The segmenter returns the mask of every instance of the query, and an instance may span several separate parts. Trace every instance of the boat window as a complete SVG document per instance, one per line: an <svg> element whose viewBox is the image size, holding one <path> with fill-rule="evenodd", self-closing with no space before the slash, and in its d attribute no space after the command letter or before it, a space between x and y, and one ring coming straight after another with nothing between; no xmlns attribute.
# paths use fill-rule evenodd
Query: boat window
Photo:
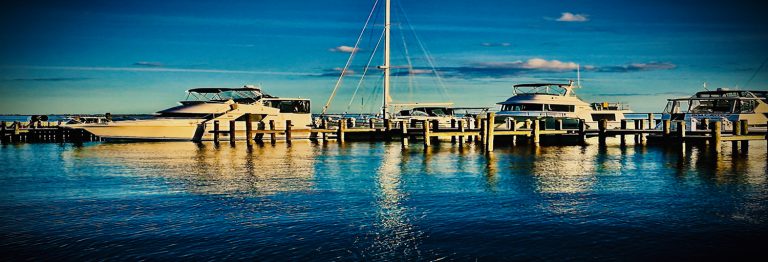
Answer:
<svg viewBox="0 0 768 262"><path fill-rule="evenodd" d="M673 105L675 105L676 104L672 101L668 101L665 107L662 112L664 114L669 114L673 113Z"/></svg>
<svg viewBox="0 0 768 262"><path fill-rule="evenodd" d="M508 105L504 105L502 109L502 110L507 111L543 111L543 104L510 104Z"/></svg>
<svg viewBox="0 0 768 262"><path fill-rule="evenodd" d="M737 107L738 113L754 113L754 111L757 106L757 101L753 100L747 100L745 101L737 101Z"/></svg>
<svg viewBox="0 0 768 262"><path fill-rule="evenodd" d="M410 111L408 110L401 110L398 114L398 115L403 116L410 116Z"/></svg>
<svg viewBox="0 0 768 262"><path fill-rule="evenodd" d="M734 106L736 100L729 100L717 99L715 100L695 100L691 101L690 113L700 113L698 114L707 113L731 113Z"/></svg>
<svg viewBox="0 0 768 262"><path fill-rule="evenodd" d="M281 113L310 113L310 102L306 100L269 100L267 105L271 107L278 108Z"/></svg>
<svg viewBox="0 0 768 262"><path fill-rule="evenodd" d="M573 105L558 105L552 104L547 106L549 107L548 111L565 112L574 112L575 110L575 106Z"/></svg>

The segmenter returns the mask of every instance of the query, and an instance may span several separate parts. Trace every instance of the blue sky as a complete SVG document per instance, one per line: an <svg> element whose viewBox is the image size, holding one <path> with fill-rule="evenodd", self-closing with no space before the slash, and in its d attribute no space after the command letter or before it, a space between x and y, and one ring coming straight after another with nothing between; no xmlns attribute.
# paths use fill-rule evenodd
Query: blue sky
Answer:
<svg viewBox="0 0 768 262"><path fill-rule="evenodd" d="M260 84L267 92L278 96L311 98L315 112L319 112L336 83L337 69L343 67L375 0L278 1L139 1L27 1L11 4L0 10L0 113L44 114L49 113L152 113L183 99L185 90L197 87L237 87L246 84ZM587 101L626 101L638 112L661 111L666 98L684 96L700 90L704 81L711 88L722 87L765 90L768 86L768 69L757 70L768 57L768 22L759 3L732 1L609 1L471 1L447 0L393 1L393 65L398 66L393 82L393 99L397 102L428 102L451 101L460 106L491 106L511 95L513 84L544 81L565 81L576 78L575 65L580 64L583 88L576 93ZM359 85L359 79L380 35L381 13L373 13L377 20L364 38L330 111L373 111L380 105L380 71L373 68ZM442 81L437 80L418 40L426 48ZM381 63L378 52L372 65ZM413 70L406 70L409 57Z"/></svg>

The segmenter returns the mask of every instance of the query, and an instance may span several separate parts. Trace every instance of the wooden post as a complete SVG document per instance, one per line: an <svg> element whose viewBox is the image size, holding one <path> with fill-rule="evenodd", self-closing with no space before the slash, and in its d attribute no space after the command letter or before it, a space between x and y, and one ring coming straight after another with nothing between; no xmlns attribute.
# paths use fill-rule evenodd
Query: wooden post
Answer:
<svg viewBox="0 0 768 262"><path fill-rule="evenodd" d="M328 129L328 122L326 118L324 116L321 120L321 126L320 128L324 130L327 129ZM327 132L321 132L322 134L322 140L325 141L327 140Z"/></svg>
<svg viewBox="0 0 768 262"><path fill-rule="evenodd" d="M276 141L276 132L275 134L276 128L275 122L274 120L270 120L269 123L269 127L271 132L270 133L270 141L273 145Z"/></svg>
<svg viewBox="0 0 768 262"><path fill-rule="evenodd" d="M455 131L456 127L456 119L454 118L452 118L450 122L451 131ZM456 136L451 136L451 143L456 143Z"/></svg>
<svg viewBox="0 0 768 262"><path fill-rule="evenodd" d="M339 120L339 127L337 130L337 138L338 142L342 143L345 142L345 131L347 127L347 120L342 118L342 119Z"/></svg>
<svg viewBox="0 0 768 262"><path fill-rule="evenodd" d="M475 119L473 128L476 129L480 128L481 132L479 133L482 134L482 120L480 114L477 114L474 119ZM476 142L482 139L481 135L476 135L478 136L474 136L474 138L475 142Z"/></svg>
<svg viewBox="0 0 768 262"><path fill-rule="evenodd" d="M580 143L585 143L586 141L586 123L585 119L579 119L579 124L578 131Z"/></svg>
<svg viewBox="0 0 768 262"><path fill-rule="evenodd" d="M246 123L246 143L248 147L251 147L253 142L252 123L252 119L251 114L247 114L245 115Z"/></svg>
<svg viewBox="0 0 768 262"><path fill-rule="evenodd" d="M677 132L679 137L681 141L679 142L685 142L684 138L686 137L686 122L684 121L679 121L677 124Z"/></svg>
<svg viewBox="0 0 768 262"><path fill-rule="evenodd" d="M374 129L375 127L375 123L373 118L372 118L368 120L368 125L370 129Z"/></svg>
<svg viewBox="0 0 768 262"><path fill-rule="evenodd" d="M665 137L669 137L671 132L671 120L667 119L665 120L663 120L663 136Z"/></svg>
<svg viewBox="0 0 768 262"><path fill-rule="evenodd" d="M532 131L531 129L533 142L536 145L538 145L540 141L540 121L537 120L532 122Z"/></svg>
<svg viewBox="0 0 768 262"><path fill-rule="evenodd" d="M706 130L710 129L710 119L706 118L705 117L702 121L703 129Z"/></svg>
<svg viewBox="0 0 768 262"><path fill-rule="evenodd" d="M530 119L526 119L525 121L524 128L527 129L532 129L532 121Z"/></svg>
<svg viewBox="0 0 768 262"><path fill-rule="evenodd" d="M403 121L400 122L401 138L402 146L405 147L409 146L408 145L408 128L405 122Z"/></svg>
<svg viewBox="0 0 768 262"><path fill-rule="evenodd" d="M431 145L431 139L430 135L431 131L430 125L430 121L426 120L423 120L422 125L424 136L424 143L425 147L427 147Z"/></svg>
<svg viewBox="0 0 768 262"><path fill-rule="evenodd" d="M642 132L638 132L635 136L636 143L638 143L642 144L643 143L645 138L643 133ZM643 126L641 121L640 125L636 126L635 129L640 131L643 130Z"/></svg>
<svg viewBox="0 0 768 262"><path fill-rule="evenodd" d="M236 128L236 121L234 120L230 120L229 123L229 139L230 143L234 144L236 140L236 134L235 136Z"/></svg>
<svg viewBox="0 0 768 262"><path fill-rule="evenodd" d="M463 134L465 131L465 126L462 119L459 119L458 122L459 132L461 132ZM458 139L459 145L462 146L464 142L464 136L459 136Z"/></svg>
<svg viewBox="0 0 768 262"><path fill-rule="evenodd" d="M391 121L390 119L385 119L383 120L384 124L384 128L387 133L389 133L390 132L392 128Z"/></svg>
<svg viewBox="0 0 768 262"><path fill-rule="evenodd" d="M744 119L746 120L740 120L741 124L741 131L740 135L741 135L745 136L749 134L748 125L748 120ZM741 143L742 151L746 152L748 149L748 145L749 141L747 140L742 140Z"/></svg>
<svg viewBox="0 0 768 262"><path fill-rule="evenodd" d="M607 119L602 119L598 121L599 137L599 143L604 144L606 139L607 133L606 134L607 126Z"/></svg>
<svg viewBox="0 0 768 262"><path fill-rule="evenodd" d="M556 119L555 122L555 130L559 130L557 131L563 130L563 119Z"/></svg>
<svg viewBox="0 0 768 262"><path fill-rule="evenodd" d="M712 142L711 144L714 148L716 152L719 152L721 147L720 142L721 144L721 133L722 125L720 121L714 121L713 123L712 121L711 136Z"/></svg>
<svg viewBox="0 0 768 262"><path fill-rule="evenodd" d="M286 142L290 142L290 141L292 138L292 120L286 120L285 134Z"/></svg>
<svg viewBox="0 0 768 262"><path fill-rule="evenodd" d="M261 121L257 123L257 129L260 130L266 130L266 124L262 121ZM263 133L259 133L255 135L255 140L259 141L263 141L264 134Z"/></svg>
<svg viewBox="0 0 768 262"><path fill-rule="evenodd" d="M494 112L490 112L486 115L488 116L487 125L487 136L488 136L486 140L487 142L486 148L487 152L492 152L494 148L494 140L495 118L495 114Z"/></svg>
<svg viewBox="0 0 768 262"><path fill-rule="evenodd" d="M648 116L648 129L650 130L654 128L654 115L653 113L649 113ZM641 127L640 129L642 129Z"/></svg>
<svg viewBox="0 0 768 262"><path fill-rule="evenodd" d="M620 129L623 130L627 130L627 124L628 120L626 119L622 119L620 123ZM622 132L620 135L620 141L622 145L625 144L625 136ZM637 120L635 120L635 127L637 127Z"/></svg>
<svg viewBox="0 0 768 262"><path fill-rule="evenodd" d="M480 141L482 145L486 145L488 143L486 142L487 136L487 119L480 119Z"/></svg>
<svg viewBox="0 0 768 262"><path fill-rule="evenodd" d="M214 120L214 124L213 131L214 131L213 138L214 143L219 143L219 122L218 120Z"/></svg>
<svg viewBox="0 0 768 262"><path fill-rule="evenodd" d="M732 124L733 124L732 135L735 136L739 136L741 133L742 128L742 124L741 121L733 121ZM732 148L735 150L737 150L739 144L738 141L732 141Z"/></svg>

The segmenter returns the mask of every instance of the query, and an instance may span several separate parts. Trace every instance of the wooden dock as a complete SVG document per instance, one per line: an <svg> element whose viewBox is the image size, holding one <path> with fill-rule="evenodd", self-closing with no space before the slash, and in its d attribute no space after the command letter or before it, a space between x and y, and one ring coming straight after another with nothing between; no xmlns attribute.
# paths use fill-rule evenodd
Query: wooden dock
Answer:
<svg viewBox="0 0 768 262"><path fill-rule="evenodd" d="M61 143L68 142L72 142L77 143L81 142L100 141L100 138L82 129L78 129L68 128L60 122L51 122L37 121L25 123L21 122L8 122L2 121L0 124L0 143L4 144L19 143L40 143L57 142Z"/></svg>
<svg viewBox="0 0 768 262"><path fill-rule="evenodd" d="M577 128L565 129L562 120L555 120L555 127L548 129L544 119L537 121L526 120L519 129L517 121L509 119L503 124L488 121L495 118L495 113L490 112L485 116L472 119L453 119L449 127L434 120L430 121L391 119L370 119L365 123L356 123L349 119L341 119L330 122L324 119L317 127L298 129L294 129L291 122L287 121L284 129L277 129L273 120L268 123L256 123L257 127L253 129L252 124L246 123L245 137L254 139L245 139L250 147L254 141L263 142L269 136L269 142L276 143L276 135L283 135L287 141L291 141L293 134L309 132L312 140L334 140L343 143L349 140L390 141L398 138L404 147L417 140L421 140L426 148L437 140L449 140L453 143L475 143L481 145L487 152L491 152L497 144L507 142L513 145L520 139L538 146L544 137L567 138L558 140L573 140L584 144L588 137L598 137L599 143L604 143L608 137L618 137L623 145L626 141L627 136L633 136L635 143L655 142L668 143L708 143L719 150L721 143L729 141L747 148L749 141L768 139L765 131L756 132L748 130L748 123L743 120L734 124L732 132L723 132L721 122L704 122L705 130L688 131L683 121L656 120L651 113L647 119L625 119L620 122L620 128L609 129L607 120L598 121L597 129L589 129L583 120L579 121ZM214 142L218 144L221 134L226 134L231 142L235 142L237 133L235 121L228 122L228 129L223 130L220 123L214 120ZM661 129L654 128L661 123Z"/></svg>
<svg viewBox="0 0 768 262"><path fill-rule="evenodd" d="M633 119L621 120L619 128L608 128L608 122L604 120L597 123L597 129L589 128L586 122L579 120L577 127L565 128L561 119L554 120L554 127L546 125L546 118L535 121L527 120L521 124L510 118L497 124L495 113L491 112L481 117L454 119L448 124L435 121L392 119L369 119L362 123L346 118L330 121L324 118L317 126L297 128L290 121L286 121L284 128L278 130L275 121L263 122L245 121L245 130L237 130L237 121L231 121L224 123L213 121L212 135L215 143L219 143L223 136L232 143L238 140L245 140L248 146L266 141L275 143L278 136L289 142L299 135L315 140L334 140L342 143L353 140L378 141L388 141L399 140L404 148L415 141L421 141L426 148L438 141L449 141L460 144L471 143L481 146L486 151L491 153L497 145L515 145L520 142L538 145L546 138L552 138L557 143L585 143L588 137L598 137L599 143L605 143L607 138L617 137L624 145L628 136L633 137L635 143L657 142L662 143L706 143L719 150L722 143L730 141L735 146L748 147L749 141L768 139L765 130L750 130L746 121L733 123L733 130L723 130L721 122L704 122L705 130L689 131L684 121L655 120L651 113L647 119ZM4 144L28 142L77 142L98 141L102 140L82 129L69 128L57 122L37 122L27 123L16 122L8 123L0 123L2 137L0 142ZM655 128L660 124L661 128Z"/></svg>

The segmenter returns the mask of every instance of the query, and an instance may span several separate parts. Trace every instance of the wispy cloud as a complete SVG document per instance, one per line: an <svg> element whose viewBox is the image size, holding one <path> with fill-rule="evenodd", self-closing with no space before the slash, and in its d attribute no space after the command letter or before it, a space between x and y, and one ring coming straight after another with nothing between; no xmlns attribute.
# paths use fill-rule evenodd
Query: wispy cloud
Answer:
<svg viewBox="0 0 768 262"><path fill-rule="evenodd" d="M552 71L560 71L577 70L578 64L574 62L564 62L557 60L548 60L540 58L534 58L526 61L500 62L484 62L475 64L475 66L483 68L513 69L525 69L529 70Z"/></svg>
<svg viewBox="0 0 768 262"><path fill-rule="evenodd" d="M633 63L625 65L607 66L603 67L595 68L595 71L600 72L619 72L617 73L630 72L646 71L657 70L668 70L675 69L677 66L674 64L666 62L651 62L647 63Z"/></svg>
<svg viewBox="0 0 768 262"><path fill-rule="evenodd" d="M51 77L49 78L19 78L11 79L12 81L33 82L56 82L75 81L81 81L90 80L94 78L76 77Z"/></svg>
<svg viewBox="0 0 768 262"><path fill-rule="evenodd" d="M511 43L505 42L496 43L490 42L485 42L480 44L482 45L480 46L489 47L506 47L511 46Z"/></svg>
<svg viewBox="0 0 768 262"><path fill-rule="evenodd" d="M566 22L585 22L589 21L588 15L584 14L576 14L569 12L563 12L560 17L555 21Z"/></svg>
<svg viewBox="0 0 768 262"><path fill-rule="evenodd" d="M343 68L339 67L334 68L330 69L325 69L324 72L316 76L327 77L338 77L342 74ZM345 76L348 76L356 74L355 70L347 69L344 73Z"/></svg>
<svg viewBox="0 0 768 262"><path fill-rule="evenodd" d="M159 62L154 62L141 61L133 63L134 66L153 67L162 67L163 65L163 64Z"/></svg>
<svg viewBox="0 0 768 262"><path fill-rule="evenodd" d="M617 97L625 97L646 96L684 96L692 94L690 93L676 91L672 91L674 92L666 92L644 93L605 93L593 94L596 96Z"/></svg>
<svg viewBox="0 0 768 262"><path fill-rule="evenodd" d="M331 48L328 50L332 52L351 53L359 51L359 48L357 48L349 46L348 46L343 45L332 48Z"/></svg>
<svg viewBox="0 0 768 262"><path fill-rule="evenodd" d="M265 75L299 76L310 76L317 75L316 73L296 72L266 71L233 70L219 69L201 69L179 68L151 67L93 67L71 66L5 66L0 68L30 69L47 70L60 70L83 71L107 71L130 72L164 72L187 73L203 73L226 74L242 74Z"/></svg>
<svg viewBox="0 0 768 262"><path fill-rule="evenodd" d="M391 74L394 76L402 76L417 75L432 74L435 72L431 69L416 68L405 70L398 70Z"/></svg>

